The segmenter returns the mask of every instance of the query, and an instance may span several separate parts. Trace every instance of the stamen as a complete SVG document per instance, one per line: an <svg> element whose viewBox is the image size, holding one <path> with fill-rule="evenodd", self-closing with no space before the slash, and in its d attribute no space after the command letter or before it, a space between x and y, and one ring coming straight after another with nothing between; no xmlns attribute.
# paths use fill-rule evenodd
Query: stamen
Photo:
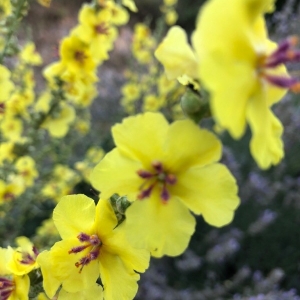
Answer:
<svg viewBox="0 0 300 300"><path fill-rule="evenodd" d="M265 74L264 77L271 83L282 88L290 88L295 85L298 81L296 78L289 77L285 77L273 75Z"/></svg>
<svg viewBox="0 0 300 300"><path fill-rule="evenodd" d="M90 240L90 236L87 234L81 232L77 237L81 243L82 242L89 241Z"/></svg>
<svg viewBox="0 0 300 300"><path fill-rule="evenodd" d="M141 200L150 196L152 190L154 186L154 184L150 185L147 189L143 190L138 194L137 198L140 200Z"/></svg>
<svg viewBox="0 0 300 300"><path fill-rule="evenodd" d="M153 161L151 165L152 165L155 170L159 173L161 173L163 170L163 166L161 162L157 161Z"/></svg>
<svg viewBox="0 0 300 300"><path fill-rule="evenodd" d="M69 254L74 253L78 253L91 246L88 244L86 245L85 245L74 247L70 250L68 252Z"/></svg>
<svg viewBox="0 0 300 300"><path fill-rule="evenodd" d="M94 25L95 32L98 34L108 35L109 31L109 27L103 22L99 24L95 26Z"/></svg>
<svg viewBox="0 0 300 300"><path fill-rule="evenodd" d="M32 250L36 257L39 255L39 252L35 246L34 247L33 245Z"/></svg>
<svg viewBox="0 0 300 300"><path fill-rule="evenodd" d="M176 176L172 174L168 174L166 177L166 183L171 184L169 185L173 185L176 184L177 180Z"/></svg>
<svg viewBox="0 0 300 300"><path fill-rule="evenodd" d="M163 203L165 203L169 200L170 196L170 195L165 185L163 187L160 195L162 200L163 200Z"/></svg>
<svg viewBox="0 0 300 300"><path fill-rule="evenodd" d="M27 254L23 254L23 256L22 260L19 261L20 263L25 264L31 264L35 263L35 260L30 254L26 253Z"/></svg>
<svg viewBox="0 0 300 300"><path fill-rule="evenodd" d="M142 170L138 170L137 173L141 178L146 179L150 178L154 176L151 172L144 170L140 169Z"/></svg>

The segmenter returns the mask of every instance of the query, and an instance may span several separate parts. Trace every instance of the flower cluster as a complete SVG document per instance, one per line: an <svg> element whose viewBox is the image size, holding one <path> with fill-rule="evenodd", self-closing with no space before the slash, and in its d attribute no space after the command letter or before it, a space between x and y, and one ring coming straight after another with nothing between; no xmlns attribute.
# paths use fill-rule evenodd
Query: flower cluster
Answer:
<svg viewBox="0 0 300 300"><path fill-rule="evenodd" d="M200 11L190 47L186 32L178 26L171 27L161 43L162 32L177 21L176 0L164 0L161 6L163 25L153 30L144 23L136 23L132 37L131 56L133 68L125 73L126 83L122 86L120 103L128 117L121 118L111 128L111 137L102 137L102 142L83 139L92 125L90 107L97 95L98 67L107 60L118 36L118 27L128 23L129 13L138 11L134 1L95 0L81 7L77 24L59 44L58 60L44 68L45 87L40 93L36 93L34 67L44 64L31 41L18 48L10 39L28 7L26 0L0 3L0 25L13 22L8 35L0 35L0 171L0 218L8 218L1 243L17 245L0 248L0 300L54 299L65 300L72 299L129 300L134 298L138 289L138 281L149 265L150 257L177 256L185 253L196 227L196 216L211 226L219 228L231 223L240 202L236 180L226 165L220 162L222 155L222 141L199 121L212 115L219 129L226 129L236 139L242 138L249 123L252 133L250 149L259 166L264 169L279 163L283 156L283 144L281 138L283 127L270 108L289 90L299 92L299 81L289 75L284 64L300 60L300 52L295 50L296 38L288 38L277 45L268 38L264 14L273 10L273 0L234 0L229 4L223 0L209 0ZM13 226L15 219L23 219L23 224L35 214L44 214L44 221L31 241L23 235L15 238L22 229ZM10 55L14 58L13 68L3 64ZM83 186L91 192L89 198L79 189ZM44 6L48 7L52 1L38 0ZM212 251L206 257L212 257L220 252ZM226 15L222 10L225 4L228 8ZM79 158L80 152L85 153L84 158Z"/></svg>

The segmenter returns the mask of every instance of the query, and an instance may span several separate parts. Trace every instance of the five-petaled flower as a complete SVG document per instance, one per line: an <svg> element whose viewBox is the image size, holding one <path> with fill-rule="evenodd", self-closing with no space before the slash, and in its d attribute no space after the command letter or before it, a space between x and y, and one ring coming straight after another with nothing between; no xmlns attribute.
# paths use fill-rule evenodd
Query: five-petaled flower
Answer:
<svg viewBox="0 0 300 300"><path fill-rule="evenodd" d="M300 51L293 49L297 41L294 37L285 40L277 45L268 38L263 14L271 10L274 3L274 0L232 0L228 6L227 0L210 0L203 8L198 16L196 29L192 37L193 51L187 43L186 34L178 26L171 28L166 38L156 51L157 58L164 64L167 74L171 77L177 77L185 74L200 80L202 87L208 90L210 94L210 106L215 119L220 126L228 130L233 137L237 139L243 135L248 122L253 134L250 145L250 149L253 156L260 168L265 169L280 162L284 155L281 137L284 128L270 108L284 96L288 89L296 92L300 90L299 80L288 75L283 63L300 61ZM182 45L177 48L172 47L179 39ZM175 59L172 63L172 53ZM226 14L223 8L226 6Z"/></svg>
<svg viewBox="0 0 300 300"><path fill-rule="evenodd" d="M195 219L190 212L190 210L196 214L201 214L209 224L219 227L231 223L234 212L238 205L237 188L234 178L224 165L217 163L221 155L221 144L215 136L206 130L201 129L190 120L177 121L170 125L160 113L147 113L124 119L123 123L115 125L112 130L116 148L106 155L93 171L91 178L92 185L100 191L103 197L108 198L114 193L125 195L133 202L126 212L125 226L128 238L135 246L144 247L150 250L153 256L159 257L165 254L172 256L181 254L187 246L195 226Z"/></svg>
<svg viewBox="0 0 300 300"><path fill-rule="evenodd" d="M100 276L104 289L103 293L105 300L126 299L133 299L137 291L137 282L140 276L136 272L144 272L149 263L149 252L143 249L136 249L131 246L126 239L123 226L121 225L116 228L118 222L109 202L105 200L100 199L96 207L93 200L83 195L73 195L63 197L54 210L53 217L54 222L63 240L58 242L52 247L50 251L45 251L40 254L37 259L42 270L44 281L44 290L51 299L56 294L60 285L62 285L63 290L68 293L78 293L85 290L96 289L95 285ZM100 293L98 299L102 299Z"/></svg>

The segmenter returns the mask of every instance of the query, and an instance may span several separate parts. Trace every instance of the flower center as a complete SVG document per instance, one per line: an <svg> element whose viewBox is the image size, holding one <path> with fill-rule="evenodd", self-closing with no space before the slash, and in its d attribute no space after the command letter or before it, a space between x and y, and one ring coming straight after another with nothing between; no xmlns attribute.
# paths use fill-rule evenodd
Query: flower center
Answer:
<svg viewBox="0 0 300 300"><path fill-rule="evenodd" d="M85 60L87 57L83 51L75 51L74 56L75 60L82 64L83 64Z"/></svg>
<svg viewBox="0 0 300 300"><path fill-rule="evenodd" d="M288 62L300 62L300 51L293 48L298 44L298 37L293 36L284 40L279 44L277 49L268 56L263 55L258 58L258 72L259 76L263 78L272 84L280 88L287 88L294 92L300 92L300 80L294 77L290 77L270 74L269 71L279 66Z"/></svg>
<svg viewBox="0 0 300 300"><path fill-rule="evenodd" d="M164 168L162 163L158 161L153 161L151 165L153 169L150 171L141 169L136 172L141 178L145 180L143 184L140 187L140 192L138 195L138 199L142 200L143 199L149 197L155 186L158 185L161 190L160 193L161 200L165 203L169 200L170 196L168 189L168 185L172 185L176 184L177 180L176 176L170 173Z"/></svg>
<svg viewBox="0 0 300 300"><path fill-rule="evenodd" d="M34 246L32 247L33 255L29 254L31 253L25 252L21 252L22 256L22 260L19 261L20 263L28 265L34 264L36 261L36 259L39 253L37 250L38 249Z"/></svg>
<svg viewBox="0 0 300 300"><path fill-rule="evenodd" d="M85 265L87 265L92 261L98 258L100 251L100 250L102 243L97 235L89 235L84 233L80 233L77 237L80 242L83 243L82 245L75 247L68 251L69 254L74 253L78 253L86 249L90 248L88 254L83 257L77 262L75 264L76 268L80 267L79 272L80 273Z"/></svg>
<svg viewBox="0 0 300 300"><path fill-rule="evenodd" d="M109 27L103 22L95 26L94 27L95 32L98 34L108 35Z"/></svg>
<svg viewBox="0 0 300 300"><path fill-rule="evenodd" d="M0 299L2 300L6 300L8 299L15 288L15 284L14 281L8 279L3 277L0 277Z"/></svg>

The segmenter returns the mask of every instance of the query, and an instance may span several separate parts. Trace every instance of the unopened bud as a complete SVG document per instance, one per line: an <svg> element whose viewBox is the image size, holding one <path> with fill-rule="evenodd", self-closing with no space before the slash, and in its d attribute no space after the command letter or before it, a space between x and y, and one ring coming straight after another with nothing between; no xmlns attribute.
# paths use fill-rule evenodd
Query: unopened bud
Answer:
<svg viewBox="0 0 300 300"><path fill-rule="evenodd" d="M200 93L196 92L191 89L187 89L184 95L182 96L181 101L181 106L184 113L187 117L191 119L195 122L197 123L202 119L206 117L210 116L210 109L208 103L208 99L207 95L201 92Z"/></svg>

